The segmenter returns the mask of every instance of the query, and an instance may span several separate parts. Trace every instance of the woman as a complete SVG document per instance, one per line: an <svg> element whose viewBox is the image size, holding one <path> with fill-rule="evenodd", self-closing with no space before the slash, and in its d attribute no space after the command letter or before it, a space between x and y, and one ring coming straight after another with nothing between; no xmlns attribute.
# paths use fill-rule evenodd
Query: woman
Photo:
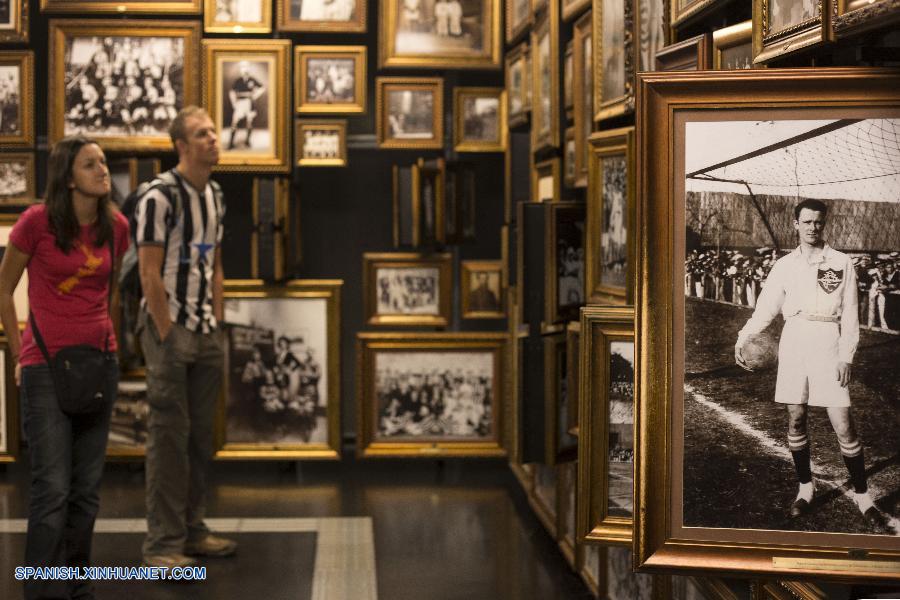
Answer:
<svg viewBox="0 0 900 600"><path fill-rule="evenodd" d="M37 567L68 566L80 567L89 565L92 532L99 505L98 489L103 467L112 402L116 395L118 372L109 372L105 394L108 401L104 411L71 417L60 410L47 361L34 340L30 319L20 340L17 323L29 315L17 315L12 294L26 266L29 274L28 296L34 320L51 357L63 347L86 344L114 353L117 345L108 304L111 262L109 238L114 238L115 270L128 244L128 222L109 199L110 177L103 150L95 143L81 136L62 139L52 149L49 160L46 201L26 209L13 228L0 267L0 318L8 337L9 351L16 362L16 382L21 384L25 431L30 453L31 483L25 565ZM94 598L88 581L25 581L25 598Z"/></svg>

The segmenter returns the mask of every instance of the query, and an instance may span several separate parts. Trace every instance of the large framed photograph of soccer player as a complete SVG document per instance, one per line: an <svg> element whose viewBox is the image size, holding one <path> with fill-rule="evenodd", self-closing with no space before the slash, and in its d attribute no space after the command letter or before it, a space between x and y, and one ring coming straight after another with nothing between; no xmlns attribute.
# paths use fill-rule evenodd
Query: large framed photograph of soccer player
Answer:
<svg viewBox="0 0 900 600"><path fill-rule="evenodd" d="M594 121L601 121L634 112L634 64L635 54L633 48L633 0L599 0L593 10L593 22L594 96L593 103L595 112Z"/></svg>
<svg viewBox="0 0 900 600"><path fill-rule="evenodd" d="M383 68L484 69L499 69L501 65L502 34L501 29L501 0L421 0L414 2L395 0L386 0L379 3L379 66Z"/></svg>
<svg viewBox="0 0 900 600"><path fill-rule="evenodd" d="M276 24L278 30L296 32L349 33L366 33L367 0L278 0L276 6L277 19Z"/></svg>
<svg viewBox="0 0 900 600"><path fill-rule="evenodd" d="M635 442L634 435L635 398L634 393L635 368L634 345L634 309L629 307L606 307L590 306L581 310L580 365L582 375L580 391L578 453L579 470L579 539L595 542L630 545L632 540L634 513L633 495Z"/></svg>
<svg viewBox="0 0 900 600"><path fill-rule="evenodd" d="M636 567L726 570L785 580L807 578L900 581L900 552L897 541L900 465L896 460L897 421L893 418L898 319L896 296L888 292L897 274L900 174L900 75L891 70L838 68L797 71L782 69L643 74L639 93L637 165L639 230L636 335L638 420L635 495Z"/></svg>
<svg viewBox="0 0 900 600"><path fill-rule="evenodd" d="M376 134L379 148L414 149L439 149L443 147L443 79L438 77L377 77L376 82Z"/></svg>
<svg viewBox="0 0 900 600"><path fill-rule="evenodd" d="M4 43L15 42L27 42L29 35L28 18L29 14L28 9L29 3L16 0L0 0L0 42Z"/></svg>
<svg viewBox="0 0 900 600"><path fill-rule="evenodd" d="M463 319L501 319L506 318L504 279L505 279L503 261L466 260L461 262L460 286L461 304L462 308L461 315Z"/></svg>
<svg viewBox="0 0 900 600"><path fill-rule="evenodd" d="M219 132L220 158L216 170L223 171L262 172L286 172L290 170L290 137L288 93L291 44L289 40L216 40L203 40L203 57L204 77L203 102Z"/></svg>
<svg viewBox="0 0 900 600"><path fill-rule="evenodd" d="M363 457L505 456L503 418L506 402L506 349L508 338L506 332L400 333L357 333L358 454Z"/></svg>
<svg viewBox="0 0 900 600"><path fill-rule="evenodd" d="M35 179L35 158L33 153L0 153L0 206L26 206L36 202Z"/></svg>
<svg viewBox="0 0 900 600"><path fill-rule="evenodd" d="M13 293L13 299L17 317L20 325L24 325L28 320L29 316L28 283L28 273L27 268L22 274L18 284ZM18 219L19 215L14 213L0 213L0 259L9 243L9 236L15 224ZM15 178L10 182L14 184ZM0 163L0 169L2 169L2 163ZM0 331L2 331L2 326L0 326Z"/></svg>
<svg viewBox="0 0 900 600"><path fill-rule="evenodd" d="M832 0L829 4L831 9L830 22L831 30L836 38L841 40L845 38L879 30L887 30L892 26L896 27L896 23L900 17L900 12L894 0Z"/></svg>
<svg viewBox="0 0 900 600"><path fill-rule="evenodd" d="M753 0L753 64L763 65L770 61L813 49L824 45L830 38L829 14L827 8L831 4L822 0Z"/></svg>
<svg viewBox="0 0 900 600"><path fill-rule="evenodd" d="M0 463L7 463L14 462L19 452L19 435L20 427L19 423L18 388L15 382L15 366L9 355L8 341L3 336L0 340Z"/></svg>
<svg viewBox="0 0 900 600"><path fill-rule="evenodd" d="M295 124L295 165L300 166L331 167L342 167L347 166L346 131L347 124L346 120L336 120L298 119Z"/></svg>
<svg viewBox="0 0 900 600"><path fill-rule="evenodd" d="M634 253L635 179L634 126L598 132L589 139L590 148L589 167L590 176L587 197L587 226L585 272L586 294L595 303L631 304L633 300L634 270Z"/></svg>
<svg viewBox="0 0 900 600"><path fill-rule="evenodd" d="M546 148L557 148L560 142L560 61L558 0L552 0L548 9L538 17L531 32L531 60L532 64L531 83L532 96L531 127L531 151L537 152Z"/></svg>
<svg viewBox="0 0 900 600"><path fill-rule="evenodd" d="M202 4L201 0L128 0L124 1L118 0L40 0L40 11L46 13L104 13L125 15L130 14L200 14Z"/></svg>
<svg viewBox="0 0 900 600"><path fill-rule="evenodd" d="M404 253L363 253L363 270L364 306L366 323L370 325L446 327L450 321L452 289L452 256L446 253L432 254Z"/></svg>
<svg viewBox="0 0 900 600"><path fill-rule="evenodd" d="M453 131L455 152L504 152L507 144L506 93L503 88L481 87L454 87L454 124Z"/></svg>
<svg viewBox="0 0 900 600"><path fill-rule="evenodd" d="M295 67L295 108L298 113L321 114L325 113L342 114L361 114L366 112L367 87L366 68L367 47L363 46L301 46L294 47Z"/></svg>
<svg viewBox="0 0 900 600"><path fill-rule="evenodd" d="M149 405L147 397L147 384L145 375L142 370L123 373L119 381L117 397L114 401L111 415L106 452L106 457L115 459L143 458L146 454L146 449L149 431Z"/></svg>
<svg viewBox="0 0 900 600"><path fill-rule="evenodd" d="M226 376L219 414L217 459L338 459L341 447L340 418L340 280L291 280L282 285L267 285L259 280L228 280L225 285Z"/></svg>
<svg viewBox="0 0 900 600"><path fill-rule="evenodd" d="M199 55L200 25L189 21L105 20L72 19L68 20L51 20L49 24L49 96L50 100L48 140L51 145L66 136L81 134L94 139L108 151L148 152L171 151L172 145L167 129L180 109L199 102ZM114 66L122 64L121 73Z"/></svg>
<svg viewBox="0 0 900 600"><path fill-rule="evenodd" d="M34 117L33 113L34 89L34 53L30 51L2 51L0 55L0 147L11 146L32 146L34 142Z"/></svg>
<svg viewBox="0 0 900 600"><path fill-rule="evenodd" d="M242 34L250 34L255 33L266 34L271 32L272 12L272 3L264 0L203 0L204 10L204 32L211 33Z"/></svg>

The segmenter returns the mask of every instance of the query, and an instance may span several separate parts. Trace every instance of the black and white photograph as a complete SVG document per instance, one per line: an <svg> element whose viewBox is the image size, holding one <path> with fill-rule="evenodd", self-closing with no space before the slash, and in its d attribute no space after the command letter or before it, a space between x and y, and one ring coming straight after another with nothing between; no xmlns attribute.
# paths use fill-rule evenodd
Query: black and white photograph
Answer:
<svg viewBox="0 0 900 600"><path fill-rule="evenodd" d="M531 15L531 4L530 0L510 0L508 4L507 13L507 18L508 22L507 29L507 42L512 41L511 37L515 36L526 26Z"/></svg>
<svg viewBox="0 0 900 600"><path fill-rule="evenodd" d="M119 383L117 397L113 405L110 421L107 449L107 454L112 456L131 455L141 455L145 453L148 438L149 422L149 404L147 398L147 385L146 380L123 379Z"/></svg>
<svg viewBox="0 0 900 600"><path fill-rule="evenodd" d="M328 379L327 300L316 298L290 298L227 298L225 302L225 317L227 332L227 362L228 366L225 408L225 444L307 445L327 443L328 434Z"/></svg>
<svg viewBox="0 0 900 600"><path fill-rule="evenodd" d="M376 352L374 372L377 398L377 438L400 437L422 439L471 439L488 438L493 434L494 426L493 404L495 355L491 352Z"/></svg>
<svg viewBox="0 0 900 600"><path fill-rule="evenodd" d="M350 103L355 101L355 69L356 61L351 58L308 58L306 64L306 91L305 102L310 103L321 104Z"/></svg>
<svg viewBox="0 0 900 600"><path fill-rule="evenodd" d="M600 240L601 267L600 272L600 284L624 288L627 283L628 238L627 223L627 162L625 156L608 156L601 158L602 183L600 204L602 208Z"/></svg>
<svg viewBox="0 0 900 600"><path fill-rule="evenodd" d="M556 233L555 263L557 282L557 310L561 312L565 310L576 310L584 301L584 217L572 218L562 212L557 214Z"/></svg>
<svg viewBox="0 0 900 600"><path fill-rule="evenodd" d="M440 269L436 267L381 267L376 269L377 300L376 309L378 315L438 315L440 311Z"/></svg>
<svg viewBox="0 0 900 600"><path fill-rule="evenodd" d="M509 114L510 118L520 115L525 110L524 101L525 79L526 75L525 68L526 63L524 55L520 54L518 58L507 63L507 88L509 96Z"/></svg>
<svg viewBox="0 0 900 600"><path fill-rule="evenodd" d="M633 46L637 49L638 61L636 68L637 72L655 71L655 59L657 52L666 45L665 24L665 7L667 0L635 0L638 8L637 23L637 43Z"/></svg>
<svg viewBox="0 0 900 600"><path fill-rule="evenodd" d="M269 93L272 62L257 60L225 60L220 63L221 99L221 113L220 145L226 152L236 150L245 153L257 153L272 154L274 150L270 122L270 113L273 103Z"/></svg>
<svg viewBox="0 0 900 600"><path fill-rule="evenodd" d="M215 0L214 23L261 23L263 19L263 2L260 0Z"/></svg>
<svg viewBox="0 0 900 600"><path fill-rule="evenodd" d="M0 31L7 29L11 29L13 25L14 14L17 7L17 2L14 0L0 0Z"/></svg>
<svg viewBox="0 0 900 600"><path fill-rule="evenodd" d="M500 87L455 87L454 92L454 147L457 152L501 152L505 150L507 133L506 124L506 98L504 89Z"/></svg>
<svg viewBox="0 0 900 600"><path fill-rule="evenodd" d="M359 9L357 5L357 0L287 0L289 4L289 16L291 20L302 22L351 22L357 20L357 13Z"/></svg>
<svg viewBox="0 0 900 600"><path fill-rule="evenodd" d="M630 341L613 341L609 343L608 438L608 515L616 517L633 518L634 409L634 343Z"/></svg>
<svg viewBox="0 0 900 600"><path fill-rule="evenodd" d="M398 140L415 140L430 139L435 137L434 124L434 92L427 90L404 90L396 89L387 91L387 116L389 131L389 137Z"/></svg>
<svg viewBox="0 0 900 600"><path fill-rule="evenodd" d="M565 135L563 163L564 180L569 187L574 187L576 176L576 151L575 131L572 126L566 130Z"/></svg>
<svg viewBox="0 0 900 600"><path fill-rule="evenodd" d="M634 573L632 565L632 553L630 549L621 547L610 546L602 549L606 557L606 593L604 597L612 599L649 600L654 599L654 581L652 575Z"/></svg>
<svg viewBox="0 0 900 600"><path fill-rule="evenodd" d="M486 97L468 96L463 99L463 139L468 141L497 142L500 138L500 124L499 120L500 104L500 97Z"/></svg>
<svg viewBox="0 0 900 600"><path fill-rule="evenodd" d="M720 64L720 68L724 70L749 69L753 68L752 49L752 44L749 40L747 43L734 46L722 49L719 56Z"/></svg>
<svg viewBox="0 0 900 600"><path fill-rule="evenodd" d="M549 31L539 37L536 46L536 55L534 59L538 61L537 74L537 101L540 106L539 116L535 130L539 137L550 136L552 129L552 109L553 95L551 57L551 36Z"/></svg>
<svg viewBox="0 0 900 600"><path fill-rule="evenodd" d="M501 318L505 316L502 290L503 280L502 274L503 264L499 261L463 261L461 267L462 271L461 282L463 297L462 313L464 318Z"/></svg>
<svg viewBox="0 0 900 600"><path fill-rule="evenodd" d="M345 166L346 162L344 151L345 144L341 130L330 128L317 128L313 126L299 128L300 136L301 152L298 158L298 164L303 165L323 166L338 163Z"/></svg>
<svg viewBox="0 0 900 600"><path fill-rule="evenodd" d="M0 65L0 137L22 135L21 108L22 97L21 90L21 67L17 65Z"/></svg>
<svg viewBox="0 0 900 600"><path fill-rule="evenodd" d="M768 21L766 35L772 35L820 17L819 4L814 0L766 0Z"/></svg>
<svg viewBox="0 0 900 600"><path fill-rule="evenodd" d="M571 116L571 111L574 106L574 49L571 42L566 45L563 63L563 104L567 111L567 115Z"/></svg>
<svg viewBox="0 0 900 600"><path fill-rule="evenodd" d="M491 27L490 21L485 22L485 17L491 13L492 0L386 0L396 3L396 19L393 30L393 46L396 54L422 56L461 55L481 53L484 45L485 27Z"/></svg>
<svg viewBox="0 0 900 600"><path fill-rule="evenodd" d="M598 55L602 57L602 75L600 83L600 101L601 105L611 102L626 95L625 76L624 0L603 0L602 13L602 28L599 43L601 44Z"/></svg>
<svg viewBox="0 0 900 600"><path fill-rule="evenodd" d="M685 129L684 384L684 422L683 518L685 526L897 536L900 532L900 465L897 461L898 364L900 353L900 201L900 118L777 120L760 111L760 120L688 122Z"/></svg>
<svg viewBox="0 0 900 600"><path fill-rule="evenodd" d="M18 155L6 155L0 154L0 205L17 205L28 204L34 201L34 166L33 157Z"/></svg>

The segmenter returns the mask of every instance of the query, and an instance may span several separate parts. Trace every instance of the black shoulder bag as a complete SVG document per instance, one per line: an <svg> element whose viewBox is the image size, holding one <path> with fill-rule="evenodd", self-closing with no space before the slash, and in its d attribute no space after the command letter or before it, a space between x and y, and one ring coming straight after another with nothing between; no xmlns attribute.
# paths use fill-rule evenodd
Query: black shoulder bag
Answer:
<svg viewBox="0 0 900 600"><path fill-rule="evenodd" d="M116 359L108 355L109 341L109 330L107 332L104 350L85 344L64 347L51 359L36 323L33 312L30 316L34 338L50 369L59 406L64 413L71 416L96 413L104 409L112 399L106 398L105 389L110 369L117 368ZM111 237L109 245L111 259L109 285L108 307L111 303L114 270L115 264L114 241Z"/></svg>

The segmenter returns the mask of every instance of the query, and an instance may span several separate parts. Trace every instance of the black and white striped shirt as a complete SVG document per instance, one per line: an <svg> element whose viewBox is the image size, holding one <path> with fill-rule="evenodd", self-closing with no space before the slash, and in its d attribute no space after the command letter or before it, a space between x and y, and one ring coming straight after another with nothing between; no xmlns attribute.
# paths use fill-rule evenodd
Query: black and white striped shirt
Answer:
<svg viewBox="0 0 900 600"><path fill-rule="evenodd" d="M164 247L164 259L161 274L168 301L171 320L193 331L209 332L217 326L212 307L212 286L216 248L222 242L225 207L218 194L214 193L213 182L207 184L202 195L174 169L172 170L181 193L181 210L175 210L174 200L168 197L169 189L164 185L154 186L139 199L136 210L136 240L138 245L158 245Z"/></svg>

